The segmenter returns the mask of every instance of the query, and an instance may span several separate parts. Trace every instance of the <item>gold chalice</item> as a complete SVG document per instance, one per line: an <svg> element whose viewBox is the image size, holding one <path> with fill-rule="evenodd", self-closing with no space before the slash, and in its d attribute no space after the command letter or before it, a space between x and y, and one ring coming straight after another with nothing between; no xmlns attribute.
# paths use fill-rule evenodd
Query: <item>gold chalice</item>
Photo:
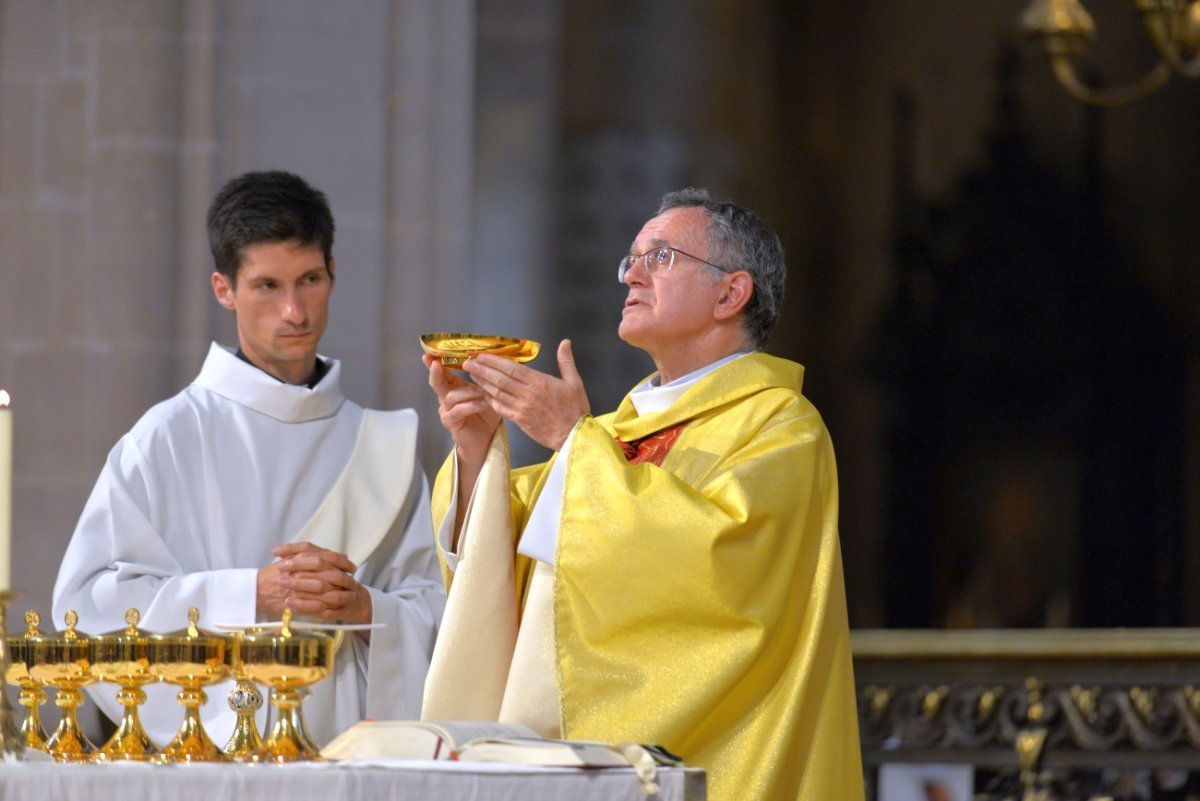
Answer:
<svg viewBox="0 0 1200 801"><path fill-rule="evenodd" d="M38 629L40 622L40 614L33 610L28 610L24 617L28 630L22 635L17 635L7 638L7 645L9 652L9 664L4 680L9 684L20 687L19 704L27 709L19 730L27 748L46 751L46 742L48 738L40 718L40 707L46 700L44 685L30 675L26 662L26 655L28 651L27 640L32 637L41 637L42 633Z"/></svg>
<svg viewBox="0 0 1200 801"><path fill-rule="evenodd" d="M241 665L241 649L244 632L234 631L230 633L231 647L227 650L226 661L236 682L234 687L229 691L227 702L236 715L235 727L223 750L227 756L233 759L252 761L262 748L263 742L256 723L255 714L263 705L263 695L255 684L246 674Z"/></svg>
<svg viewBox="0 0 1200 801"><path fill-rule="evenodd" d="M93 637L91 641L91 673L97 680L119 684L117 699L124 709L122 720L117 730L96 755L97 759L149 760L158 754L158 750L144 730L139 718L138 707L147 700L143 685L158 680L150 668L150 635L136 628L141 614L132 608L125 613L126 628Z"/></svg>
<svg viewBox="0 0 1200 801"><path fill-rule="evenodd" d="M95 680L90 671L90 640L75 630L79 615L73 610L68 610L65 616L67 628L61 636L29 635L25 637L25 662L31 678L57 689L56 704L62 711L59 726L46 742L46 751L59 761L84 761L90 759L96 749L79 726L76 710L85 702L81 688Z"/></svg>
<svg viewBox="0 0 1200 801"><path fill-rule="evenodd" d="M240 644L239 666L246 676L271 688L270 702L275 712L275 722L263 746L255 756L254 761L280 763L306 759L320 759L318 747L312 742L303 719L301 703L308 686L325 678L334 668L335 638L317 631L296 632L291 629L292 611L286 608L283 613L282 627L279 631L246 632Z"/></svg>
<svg viewBox="0 0 1200 801"><path fill-rule="evenodd" d="M212 741L203 727L199 709L208 699L203 687L223 680L228 675L229 667L226 661L227 640L222 636L203 632L197 627L200 612L193 606L188 613L189 626L178 632L150 636L150 668L153 674L163 681L181 687L177 697L178 703L184 707L184 720L176 736L162 751L160 760L172 762L219 761L227 758Z"/></svg>
<svg viewBox="0 0 1200 801"><path fill-rule="evenodd" d="M540 349L540 343L530 340L485 334L445 332L422 334L420 340L424 351L439 358L442 364L449 367L460 367L468 358L485 353L505 357L517 362L526 362L536 358Z"/></svg>

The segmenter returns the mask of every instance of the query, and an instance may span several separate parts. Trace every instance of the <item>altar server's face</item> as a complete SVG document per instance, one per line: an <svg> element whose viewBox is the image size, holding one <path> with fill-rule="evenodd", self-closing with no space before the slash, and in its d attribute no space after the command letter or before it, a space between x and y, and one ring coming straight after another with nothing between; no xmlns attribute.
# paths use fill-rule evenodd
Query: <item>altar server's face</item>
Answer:
<svg viewBox="0 0 1200 801"><path fill-rule="evenodd" d="M262 243L244 248L235 286L224 274L217 272L212 275L213 291L221 305L235 312L240 347L251 362L272 375L290 384L305 384L313 373L318 345L326 327L329 300L333 287L334 263L331 259L327 269L321 247L288 241Z"/></svg>
<svg viewBox="0 0 1200 801"><path fill-rule="evenodd" d="M675 207L664 212L646 223L632 244L629 254L638 255L662 247L677 249L672 268L648 272L642 259L635 260L623 277L628 291L618 332L623 340L654 355L683 349L711 333L715 325L713 311L724 290L725 276L714 276L712 269L695 259L709 260L706 232L707 216L703 209L696 207Z"/></svg>

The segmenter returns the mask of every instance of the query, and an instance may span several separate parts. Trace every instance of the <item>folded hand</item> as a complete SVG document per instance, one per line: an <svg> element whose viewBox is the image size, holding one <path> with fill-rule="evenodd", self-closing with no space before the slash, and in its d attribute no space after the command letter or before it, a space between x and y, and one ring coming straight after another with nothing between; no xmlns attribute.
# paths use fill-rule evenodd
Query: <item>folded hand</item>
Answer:
<svg viewBox="0 0 1200 801"><path fill-rule="evenodd" d="M372 605L369 591L352 577L357 567L344 555L306 542L294 542L277 546L272 552L279 559L258 571L257 609L260 615L279 617L285 607L292 609L293 613L320 620L354 623L371 623Z"/></svg>

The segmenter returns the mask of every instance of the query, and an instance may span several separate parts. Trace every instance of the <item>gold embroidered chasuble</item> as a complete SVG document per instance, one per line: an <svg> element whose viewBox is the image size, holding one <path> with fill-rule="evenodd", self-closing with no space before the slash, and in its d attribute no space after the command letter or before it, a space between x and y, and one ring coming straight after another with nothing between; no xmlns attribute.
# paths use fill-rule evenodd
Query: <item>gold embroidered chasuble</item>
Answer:
<svg viewBox="0 0 1200 801"><path fill-rule="evenodd" d="M557 663L562 733L567 738L660 744L708 771L709 798L718 801L753 799L862 799L863 786L848 625L837 522L838 491L832 443L817 411L801 394L802 366L757 352L724 365L695 384L666 411L638 416L628 395L613 414L583 420L574 433L564 485L553 587L553 642ZM511 571L518 613L528 587L534 561L515 553L515 545L549 471L549 463L510 471L509 481L514 563L496 569ZM629 443L682 423L687 424L661 464L629 464L617 439ZM433 496L435 529L445 515L453 488L453 456L438 476Z"/></svg>

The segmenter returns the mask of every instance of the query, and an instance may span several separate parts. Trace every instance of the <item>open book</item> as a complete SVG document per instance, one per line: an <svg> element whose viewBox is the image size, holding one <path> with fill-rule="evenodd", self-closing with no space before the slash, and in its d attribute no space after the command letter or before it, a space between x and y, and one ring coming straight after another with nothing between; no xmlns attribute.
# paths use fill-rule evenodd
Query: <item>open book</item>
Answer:
<svg viewBox="0 0 1200 801"><path fill-rule="evenodd" d="M353 759L457 759L462 748L470 741L488 737L539 738L532 729L516 724L487 721L444 721L434 722L414 720L365 720L352 725L329 742L321 751L322 757L335 761Z"/></svg>
<svg viewBox="0 0 1200 801"><path fill-rule="evenodd" d="M331 760L372 759L452 759L464 762L491 762L543 766L565 766L583 768L633 768L647 793L657 793L656 770L658 765L681 766L683 761L660 747L571 740L544 739L528 728L518 724L481 721L368 721L354 724L336 737L321 750L321 756Z"/></svg>
<svg viewBox="0 0 1200 801"><path fill-rule="evenodd" d="M459 751L457 758L462 761L500 762L548 766L600 767L629 767L647 759L655 765L684 765L683 761L660 747L631 744L615 744L587 741L503 736L476 738L465 743Z"/></svg>

